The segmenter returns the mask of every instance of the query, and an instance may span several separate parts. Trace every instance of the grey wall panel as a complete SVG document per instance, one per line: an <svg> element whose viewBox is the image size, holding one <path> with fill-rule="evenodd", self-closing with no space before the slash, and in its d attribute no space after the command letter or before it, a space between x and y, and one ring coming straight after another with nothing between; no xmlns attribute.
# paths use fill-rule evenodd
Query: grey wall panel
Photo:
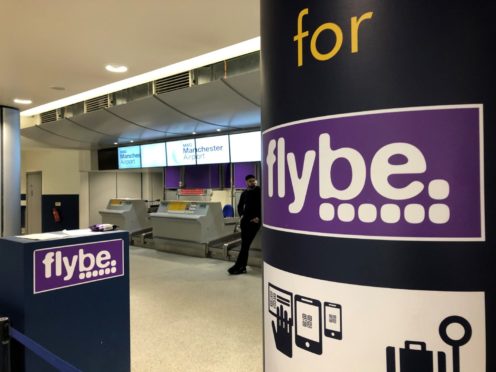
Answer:
<svg viewBox="0 0 496 372"><path fill-rule="evenodd" d="M198 119L204 122L232 129L242 128L248 125L256 126L260 124L260 119L259 114L260 108L238 94L221 81L215 81L207 84L192 87L188 89L178 90L159 95L160 99L190 116Z"/></svg>
<svg viewBox="0 0 496 372"><path fill-rule="evenodd" d="M97 145L94 145L88 141L85 142L72 140L53 133L47 131L43 129L39 126L34 126L30 127L21 129L21 135L25 137L51 145L55 148L78 149L90 149Z"/></svg>
<svg viewBox="0 0 496 372"><path fill-rule="evenodd" d="M135 101L126 104L109 108L108 111L115 113L119 116L143 126L163 132L163 137L189 134L196 129L199 121L189 117L175 110L154 96Z"/></svg>
<svg viewBox="0 0 496 372"><path fill-rule="evenodd" d="M99 211L105 209L110 199L116 197L116 172L103 172L99 173L93 172L89 174L89 223L90 225L103 222Z"/></svg>
<svg viewBox="0 0 496 372"><path fill-rule="evenodd" d="M115 136L117 142L119 137L123 140L145 141L164 137L164 133L154 130L150 130L122 119L108 111L104 110L94 111L83 115L76 116L71 119L72 121L89 129L112 136Z"/></svg>
<svg viewBox="0 0 496 372"><path fill-rule="evenodd" d="M257 105L261 107L261 84L260 71L256 71L239 75L223 80L224 82L240 94Z"/></svg>
<svg viewBox="0 0 496 372"><path fill-rule="evenodd" d="M41 124L40 127L48 131L61 136L71 139L75 141L83 142L102 143L110 143L114 142L115 137L96 132L71 121L67 119L62 119L57 121Z"/></svg>
<svg viewBox="0 0 496 372"><path fill-rule="evenodd" d="M117 172L117 197L122 198L142 198L142 192L141 173Z"/></svg>

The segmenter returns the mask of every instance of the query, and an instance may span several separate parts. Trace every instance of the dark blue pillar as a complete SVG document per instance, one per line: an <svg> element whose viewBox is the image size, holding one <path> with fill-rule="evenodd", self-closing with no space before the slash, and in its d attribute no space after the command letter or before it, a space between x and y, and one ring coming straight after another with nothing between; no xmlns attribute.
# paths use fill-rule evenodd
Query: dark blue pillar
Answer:
<svg viewBox="0 0 496 372"><path fill-rule="evenodd" d="M494 144L496 115L494 57L490 48L496 35L491 18L496 8L490 1L474 5L464 1L304 1L261 0L263 101L262 110L263 141L264 273L265 371L353 371L398 372L418 371L487 372L496 371L496 288L491 274L496 266L494 225L496 208L495 195Z"/></svg>

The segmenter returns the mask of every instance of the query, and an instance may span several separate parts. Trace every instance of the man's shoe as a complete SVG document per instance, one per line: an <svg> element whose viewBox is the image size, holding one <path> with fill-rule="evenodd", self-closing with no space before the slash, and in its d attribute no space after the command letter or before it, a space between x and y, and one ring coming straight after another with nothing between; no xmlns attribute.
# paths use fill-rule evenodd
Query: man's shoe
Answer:
<svg viewBox="0 0 496 372"><path fill-rule="evenodd" d="M243 274L247 272L246 268L237 268L229 273L232 275L236 275Z"/></svg>
<svg viewBox="0 0 496 372"><path fill-rule="evenodd" d="M227 270L229 273L230 274L234 274L232 273L238 270L238 267L235 265L234 265Z"/></svg>

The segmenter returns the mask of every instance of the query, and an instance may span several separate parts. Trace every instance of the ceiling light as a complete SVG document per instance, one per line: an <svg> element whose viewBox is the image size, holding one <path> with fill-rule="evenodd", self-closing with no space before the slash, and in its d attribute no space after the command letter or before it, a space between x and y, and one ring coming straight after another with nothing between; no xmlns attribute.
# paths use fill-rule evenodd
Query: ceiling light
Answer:
<svg viewBox="0 0 496 372"><path fill-rule="evenodd" d="M13 101L18 104L28 105L32 103L32 100L28 99L23 99L15 98Z"/></svg>
<svg viewBox="0 0 496 372"><path fill-rule="evenodd" d="M130 140L130 143L134 143L134 140Z"/></svg>
<svg viewBox="0 0 496 372"><path fill-rule="evenodd" d="M118 143L116 142L114 142L114 145L118 145Z"/></svg>
<svg viewBox="0 0 496 372"><path fill-rule="evenodd" d="M110 64L105 66L105 69L110 72L117 73L122 73L127 72L128 68L126 66L122 65L110 65Z"/></svg>
<svg viewBox="0 0 496 372"><path fill-rule="evenodd" d="M31 116L93 98L125 89L194 69L224 60L232 58L260 50L260 36L255 38L236 44L196 57L164 67L139 75L122 80L100 87L68 97L55 101L27 110L21 112L21 116Z"/></svg>
<svg viewBox="0 0 496 372"><path fill-rule="evenodd" d="M193 135L196 135L196 132L192 132Z"/></svg>
<svg viewBox="0 0 496 372"><path fill-rule="evenodd" d="M215 130L218 132L220 132L222 130L218 128L218 129Z"/></svg>

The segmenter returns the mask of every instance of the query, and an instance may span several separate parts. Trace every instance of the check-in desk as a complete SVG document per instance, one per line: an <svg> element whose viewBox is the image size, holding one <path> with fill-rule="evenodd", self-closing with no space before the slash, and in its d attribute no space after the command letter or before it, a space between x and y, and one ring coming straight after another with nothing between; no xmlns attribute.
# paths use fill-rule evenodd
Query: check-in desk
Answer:
<svg viewBox="0 0 496 372"><path fill-rule="evenodd" d="M0 316L9 317L11 326L66 362L83 371L105 372L110 371L130 371L130 308L129 285L129 234L125 231L115 231L102 233L86 231L71 231L29 235L30 239L21 237L0 238ZM54 368L31 351L24 348L17 342L12 342L12 372L54 372Z"/></svg>
<svg viewBox="0 0 496 372"><path fill-rule="evenodd" d="M153 246L155 249L195 256L205 257L209 255L208 245L223 239L239 236L239 233L234 231L238 219L234 218L224 219L220 202L186 201L174 201L162 201L156 213L151 213L150 217L153 233Z"/></svg>
<svg viewBox="0 0 496 372"><path fill-rule="evenodd" d="M110 199L105 209L99 211L102 218L102 223L106 223L115 225L120 229L129 231L130 235L151 230L151 224L148 218L148 208L144 200L128 198L113 198L115 199Z"/></svg>

